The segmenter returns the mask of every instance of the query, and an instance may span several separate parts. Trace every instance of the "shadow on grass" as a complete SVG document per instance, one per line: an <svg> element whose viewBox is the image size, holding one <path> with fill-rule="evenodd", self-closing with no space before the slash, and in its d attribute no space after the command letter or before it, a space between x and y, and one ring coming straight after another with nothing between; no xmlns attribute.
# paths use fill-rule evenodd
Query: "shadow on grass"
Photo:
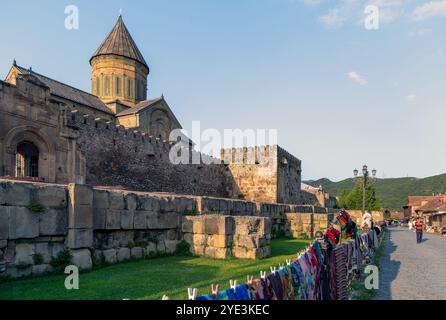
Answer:
<svg viewBox="0 0 446 320"><path fill-rule="evenodd" d="M64 286L65 275L52 275L23 279L0 283L0 300L27 299L99 299L103 300L116 299L160 299L165 293L172 299L187 299L187 287L194 287L199 289L199 295L209 293L211 284L219 284L222 289L229 287L229 280L234 279L244 283L248 274L258 277L260 271L269 271L269 267L283 263L308 245L309 240L283 239L276 239L271 241L272 257L257 261L234 259L218 260L200 257L188 257L174 256L145 260L132 261L103 267L84 273L80 273L79 290L66 290Z"/></svg>

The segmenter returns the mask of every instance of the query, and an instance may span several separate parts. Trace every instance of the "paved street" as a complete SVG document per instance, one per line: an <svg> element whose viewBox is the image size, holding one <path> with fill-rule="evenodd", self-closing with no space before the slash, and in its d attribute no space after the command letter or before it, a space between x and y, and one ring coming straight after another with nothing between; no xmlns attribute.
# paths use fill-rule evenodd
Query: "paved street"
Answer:
<svg viewBox="0 0 446 320"><path fill-rule="evenodd" d="M424 239L422 243L416 245L416 236L414 232L410 231L406 228L390 227L387 237L385 251L381 259L380 278L380 287L376 299L384 300L393 299L391 300L422 299L430 300L439 299L446 300L446 238L441 236L428 234L424 233Z"/></svg>

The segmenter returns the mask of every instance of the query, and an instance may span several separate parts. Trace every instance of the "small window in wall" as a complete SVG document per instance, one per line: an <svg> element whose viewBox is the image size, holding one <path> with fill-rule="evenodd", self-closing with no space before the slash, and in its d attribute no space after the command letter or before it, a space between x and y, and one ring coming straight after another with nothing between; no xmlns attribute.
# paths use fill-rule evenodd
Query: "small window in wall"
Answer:
<svg viewBox="0 0 446 320"><path fill-rule="evenodd" d="M127 96L130 97L131 97L131 81L129 78L127 81Z"/></svg>
<svg viewBox="0 0 446 320"><path fill-rule="evenodd" d="M105 95L108 96L110 95L110 81L109 77L106 77L105 80Z"/></svg>
<svg viewBox="0 0 446 320"><path fill-rule="evenodd" d="M38 177L38 168L39 152L37 147L33 143L25 141L18 144L17 148L16 159L16 176L21 177Z"/></svg>
<svg viewBox="0 0 446 320"><path fill-rule="evenodd" d="M118 77L116 79L116 95L121 95L121 79L122 78Z"/></svg>

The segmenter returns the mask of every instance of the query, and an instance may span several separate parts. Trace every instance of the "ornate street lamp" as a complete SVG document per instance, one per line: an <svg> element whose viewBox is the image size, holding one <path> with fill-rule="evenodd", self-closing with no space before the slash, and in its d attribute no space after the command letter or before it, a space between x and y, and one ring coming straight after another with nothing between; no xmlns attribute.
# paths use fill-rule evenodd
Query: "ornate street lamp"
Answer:
<svg viewBox="0 0 446 320"><path fill-rule="evenodd" d="M366 200L366 193L367 183L367 179L369 175L368 167L367 165L363 165L362 170L363 182L362 208L362 212L363 216L365 214ZM357 177L359 173L360 172L356 169L354 169L353 172L355 177ZM375 177L377 172L376 168L371 171L373 177Z"/></svg>

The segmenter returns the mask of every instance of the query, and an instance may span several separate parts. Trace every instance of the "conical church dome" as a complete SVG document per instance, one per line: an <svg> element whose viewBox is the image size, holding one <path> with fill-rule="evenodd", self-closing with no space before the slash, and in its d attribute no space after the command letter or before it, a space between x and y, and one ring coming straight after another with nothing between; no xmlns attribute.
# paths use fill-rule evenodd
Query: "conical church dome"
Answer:
<svg viewBox="0 0 446 320"><path fill-rule="evenodd" d="M90 65L93 58L98 56L105 55L115 55L125 57L136 61L142 64L149 69L147 64L145 60L125 25L123 21L122 16L119 16L118 20L114 27L110 33L102 43L93 55L90 60Z"/></svg>

